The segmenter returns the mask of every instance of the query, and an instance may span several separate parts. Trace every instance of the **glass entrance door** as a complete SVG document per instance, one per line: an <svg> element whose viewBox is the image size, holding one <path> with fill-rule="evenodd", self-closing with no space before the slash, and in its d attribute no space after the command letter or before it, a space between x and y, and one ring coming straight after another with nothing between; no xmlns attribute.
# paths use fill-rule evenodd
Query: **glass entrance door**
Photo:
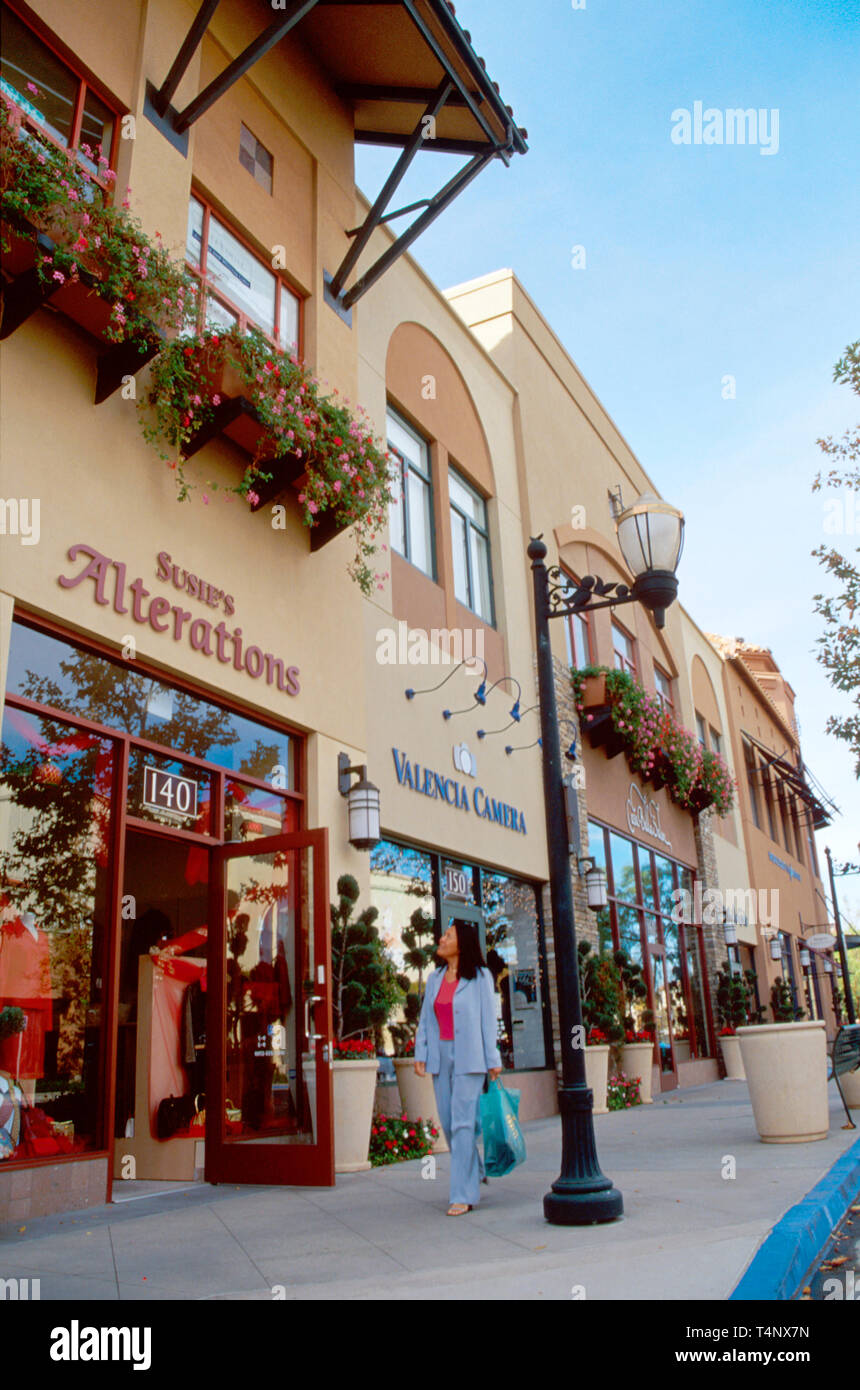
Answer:
<svg viewBox="0 0 860 1390"><path fill-rule="evenodd" d="M210 973L207 1025L206 1181L330 1185L334 1183L331 1059L330 949L326 834L324 830L265 837L246 844L228 845L214 851L210 915L214 936L209 949Z"/></svg>

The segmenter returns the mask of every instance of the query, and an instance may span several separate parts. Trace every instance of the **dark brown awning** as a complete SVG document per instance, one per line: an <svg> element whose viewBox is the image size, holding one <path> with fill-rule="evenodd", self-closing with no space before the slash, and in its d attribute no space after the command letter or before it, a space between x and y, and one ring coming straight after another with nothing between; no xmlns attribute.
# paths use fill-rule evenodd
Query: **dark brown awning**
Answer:
<svg viewBox="0 0 860 1390"><path fill-rule="evenodd" d="M471 36L459 26L450 0L286 0L276 9L271 0L259 0L261 27L259 35L180 111L170 105L177 88L218 7L220 0L204 0L160 88L148 87L146 113L179 148L187 147L187 131L222 95L283 38L294 33L330 79L334 91L353 108L356 142L391 146L402 150L391 174L360 228L349 229L354 242L341 266L327 280L327 298L344 314L491 160L527 152L527 131L519 128L471 42ZM458 154L471 157L435 195L391 213L386 210L417 152ZM375 264L347 290L346 283L374 230L383 222L414 211L419 215Z"/></svg>

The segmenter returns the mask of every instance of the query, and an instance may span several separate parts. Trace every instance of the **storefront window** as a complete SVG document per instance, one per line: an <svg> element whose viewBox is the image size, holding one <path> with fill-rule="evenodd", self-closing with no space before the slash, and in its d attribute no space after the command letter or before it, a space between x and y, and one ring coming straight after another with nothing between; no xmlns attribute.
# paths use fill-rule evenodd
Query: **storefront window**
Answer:
<svg viewBox="0 0 860 1390"><path fill-rule="evenodd" d="M536 892L530 883L459 860L455 860L385 839L371 851L371 901L378 910L377 924L383 941L401 972L409 979L410 995L402 1020L395 1020L393 1036L400 1039L403 1025L416 1022L427 974L434 968L433 961L422 960L421 946L430 951L448 920L457 915L456 900L464 902L463 914L477 917L486 948L485 957L494 978L497 999L498 1041L505 1069L545 1068L546 1064L544 973ZM433 930L416 938L415 929L427 923Z"/></svg>
<svg viewBox="0 0 860 1390"><path fill-rule="evenodd" d="M7 692L51 706L188 755L196 757L287 790L296 789L295 742L289 735L219 706L195 694L161 682L135 668L133 663L118 663L17 622L12 627Z"/></svg>
<svg viewBox="0 0 860 1390"><path fill-rule="evenodd" d="M703 977L696 945L695 970L691 963L684 974L685 937L671 916L677 906L675 895L678 886L692 897L694 879L691 870L594 822L589 822L589 852L600 867L606 867L610 890L610 905L597 916L601 952L612 950L613 942L637 964L644 965L643 950L648 949L648 971L651 975L649 1005L656 1017L658 1029L671 1030L674 1043L691 1041L691 1055L704 1057L712 1055L704 1006ZM661 1040L663 1063L668 1054ZM682 1049L681 1060L687 1059Z"/></svg>
<svg viewBox="0 0 860 1390"><path fill-rule="evenodd" d="M56 719L5 707L0 752L0 1067L6 1120L0 1121L0 1158L55 1158L102 1147L98 1085L103 1062L105 979L105 934L109 887L108 867L114 758L111 741Z"/></svg>
<svg viewBox="0 0 860 1390"><path fill-rule="evenodd" d="M484 871L482 875L482 903L486 925L487 959L501 1003L500 1049L505 1067L517 1069L542 1068L546 1065L543 1007L544 991L540 955L539 923L537 917L535 892L531 885L499 873Z"/></svg>

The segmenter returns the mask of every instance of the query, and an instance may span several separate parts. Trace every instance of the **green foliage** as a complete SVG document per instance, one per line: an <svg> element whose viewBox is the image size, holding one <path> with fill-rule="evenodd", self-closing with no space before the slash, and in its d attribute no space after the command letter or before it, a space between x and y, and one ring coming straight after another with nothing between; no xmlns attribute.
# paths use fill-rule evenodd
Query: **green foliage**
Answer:
<svg viewBox="0 0 860 1390"><path fill-rule="evenodd" d="M855 557L860 554L860 547L854 547L853 556L847 545L844 553L832 545L821 545L811 552L837 586L835 593L814 595L814 610L824 619L824 632L817 640L817 659L824 668L834 689L852 697L856 711L842 716L828 716L825 730L846 743L855 759L855 771L860 778L860 622L860 565ZM811 490L834 489L842 492L842 497L829 504L833 516L825 519L824 529L832 533L845 535L854 529L846 515L850 492L860 493L860 425L855 425L837 442L830 436L816 441L832 466L816 474ZM846 347L844 356L836 363L833 375L834 382L846 385L860 397L860 344L859 340Z"/></svg>
<svg viewBox="0 0 860 1390"><path fill-rule="evenodd" d="M733 1034L738 1027L747 1025L750 1021L752 994L749 980L741 973L732 973L725 967L719 970L716 982L715 998L718 1020L721 1030L730 1030Z"/></svg>
<svg viewBox="0 0 860 1390"><path fill-rule="evenodd" d="M375 924L379 909L367 907L353 921L353 914L359 895L358 882L350 875L342 875L337 881L338 903L331 906L332 944L333 1014L334 1038L338 1042L355 1037L374 1036L379 1044L381 1030L393 1009L401 1002L403 996L392 961L385 951Z"/></svg>
<svg viewBox="0 0 860 1390"><path fill-rule="evenodd" d="M656 694L648 693L630 673L602 666L591 666L570 672L577 708L584 730L592 718L582 703L585 678L605 675L607 697L614 730L623 740L630 768L646 779L658 771L664 778L671 796L678 804L699 811L713 805L720 816L727 814L733 806L734 782L727 764L719 755L701 748L696 737L679 722L670 711L664 709Z"/></svg>
<svg viewBox="0 0 860 1390"><path fill-rule="evenodd" d="M36 263L40 279L60 284L80 279L81 271L90 272L95 293L113 306L107 336L116 342L135 341L142 351L158 334L180 332L186 316L194 311L197 284L181 262L173 261L158 237L150 239L130 213L128 196L116 207L113 191L116 176L100 148L80 147L87 163L70 151L63 151L17 122L14 109L5 98L0 98L0 181L3 221L37 247ZM48 257L38 249L38 233L47 233L55 247ZM11 244L4 234L2 249L7 253Z"/></svg>
<svg viewBox="0 0 860 1390"><path fill-rule="evenodd" d="M391 1024L389 1028L395 1047L395 1055L401 1057L414 1055L414 1044L424 992L424 975L433 960L436 949L434 934L434 919L421 908L416 908L411 915L409 927L403 929L402 940L405 947L404 957L405 963L412 971L417 972L417 981L413 981L406 973L398 975L398 983L405 996L403 1005L404 1019L401 1023Z"/></svg>
<svg viewBox="0 0 860 1390"><path fill-rule="evenodd" d="M276 349L259 329L209 328L201 333L187 333L166 344L152 365L149 390L140 403L143 434L175 471L179 501L187 499L192 488L185 472L182 453L200 427L212 421L221 398L216 387L226 369L232 369L241 383L241 394L253 404L259 428L255 457L235 486L226 489L255 506L259 499L258 488L273 477L259 466L264 458L289 457L298 460L305 471L299 498L305 526L313 527L325 513L332 513L337 526L354 526L355 555L348 571L368 596L379 579L370 564L387 524L390 480L386 453L365 423L351 413L336 395L323 396L317 380L294 354ZM216 491L219 485L209 480L206 489Z"/></svg>
<svg viewBox="0 0 860 1390"><path fill-rule="evenodd" d="M653 1038L654 1016L652 1011L643 1006L643 1001L647 1001L647 989L642 966L632 960L624 948L613 952L613 959L618 971L621 1021L625 1034L645 1031ZM637 1012L641 1023L641 1030L637 1021Z"/></svg>
<svg viewBox="0 0 860 1390"><path fill-rule="evenodd" d="M583 1022L587 1032L597 1028L603 1033L610 1044L623 1043L624 1031L621 1021L621 985L619 968L613 957L594 954L590 942L580 940L578 944L580 991L581 995Z"/></svg>
<svg viewBox="0 0 860 1390"><path fill-rule="evenodd" d="M23 1009L16 1006L8 1005L0 1009L0 1039L8 1038L16 1035L24 1030L26 1022L26 1016Z"/></svg>
<svg viewBox="0 0 860 1390"><path fill-rule="evenodd" d="M642 1104L640 1090L641 1078L628 1078L622 1073L608 1077L607 1098L607 1108L611 1111L616 1111Z"/></svg>
<svg viewBox="0 0 860 1390"><path fill-rule="evenodd" d="M380 1115L374 1119L371 1131L369 1158L372 1166L381 1166L397 1162L423 1157L430 1152L439 1132L432 1121L419 1119L413 1122L404 1117L389 1117Z"/></svg>
<svg viewBox="0 0 860 1390"><path fill-rule="evenodd" d="M788 1023L802 1020L805 1016L805 1011L794 1004L791 987L780 975L774 983L771 990L771 1007L774 1023Z"/></svg>

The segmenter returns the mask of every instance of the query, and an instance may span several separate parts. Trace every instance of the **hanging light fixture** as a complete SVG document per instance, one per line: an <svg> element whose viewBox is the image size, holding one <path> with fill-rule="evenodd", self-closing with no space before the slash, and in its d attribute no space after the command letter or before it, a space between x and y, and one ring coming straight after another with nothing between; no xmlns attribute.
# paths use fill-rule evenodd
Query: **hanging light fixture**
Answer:
<svg viewBox="0 0 860 1390"><path fill-rule="evenodd" d="M679 510L650 493L644 493L630 506L619 512L616 518L617 539L625 562L634 579L633 596L652 612L657 628L665 626L665 611L676 598L678 590L676 571L683 547L684 517Z"/></svg>
<svg viewBox="0 0 860 1390"><path fill-rule="evenodd" d="M770 940L770 952L771 958L775 961L781 961L782 957L782 948L779 936L773 936Z"/></svg>
<svg viewBox="0 0 860 1390"><path fill-rule="evenodd" d="M829 957L824 957L823 966L825 973L829 974L833 973L833 963Z"/></svg>
<svg viewBox="0 0 860 1390"><path fill-rule="evenodd" d="M351 766L349 756L341 752L338 756L338 787L341 795L347 798L348 808L349 841L355 849L370 850L380 841L380 790L367 779L367 765ZM359 780L355 783L350 782L351 775L357 775Z"/></svg>
<svg viewBox="0 0 860 1390"><path fill-rule="evenodd" d="M736 945L738 940L736 922L727 918L724 922L724 941L727 946L731 946Z"/></svg>
<svg viewBox="0 0 860 1390"><path fill-rule="evenodd" d="M578 869L580 877L585 879L588 908L596 911L606 907L608 902L606 873L601 867L597 866L593 858L585 857L578 860Z"/></svg>
<svg viewBox="0 0 860 1390"><path fill-rule="evenodd" d="M799 952L800 963L803 968L807 968L810 964L811 957L809 949L805 946L801 946Z"/></svg>

